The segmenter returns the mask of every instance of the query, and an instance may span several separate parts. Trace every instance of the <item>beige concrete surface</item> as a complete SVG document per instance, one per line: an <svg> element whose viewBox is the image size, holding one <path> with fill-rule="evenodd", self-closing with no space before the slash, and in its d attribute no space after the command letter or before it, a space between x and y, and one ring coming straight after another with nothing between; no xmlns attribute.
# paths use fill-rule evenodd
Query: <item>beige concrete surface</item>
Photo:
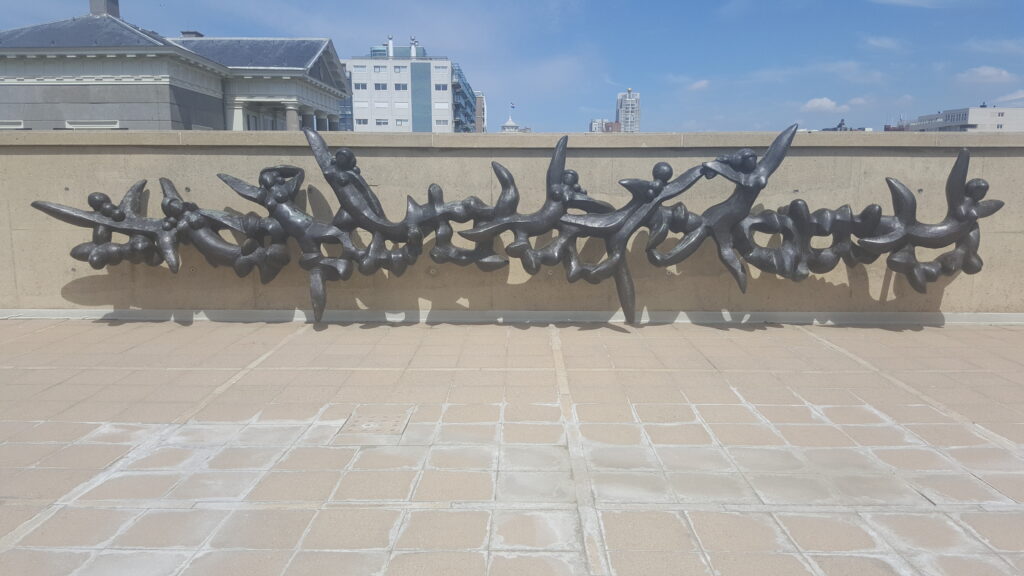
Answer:
<svg viewBox="0 0 1024 576"><path fill-rule="evenodd" d="M609 325L328 325L0 320L0 574L16 575L435 575L851 575L947 576L1019 574L1024 564L1024 327L867 328L665 325L631 328Z"/></svg>
<svg viewBox="0 0 1024 576"><path fill-rule="evenodd" d="M54 220L28 206L37 198L85 208L88 193L101 190L117 200L138 179L150 180L150 214L159 214L157 177L170 177L184 196L208 208L262 212L261 208L238 197L215 176L222 171L254 183L263 167L287 162L307 170L307 206L321 219L330 220L337 203L318 172L300 133L151 132L95 133L0 133L0 278L0 309L308 310L307 278L294 262L273 283L263 286L253 277L238 279L229 268L214 269L191 247L183 247L181 272L125 264L99 272L67 256L71 248L90 239L90 232ZM814 209L849 204L858 210L874 202L893 213L884 177L896 177L918 192L921 221L938 221L945 215L944 184L959 147L970 146L974 154L969 175L990 180L990 197L1005 200L1006 208L981 223L984 270L978 275L942 279L921 296L879 262L813 277L798 283L754 272L746 295L740 292L708 244L683 264L666 269L651 267L643 253L645 234L638 235L630 257L640 309L648 311L766 311L895 313L1024 313L1024 291L1017 289L1024 272L1024 201L1019 192L1024 189L1024 138L1018 135L872 134L798 133L790 154L760 198L760 207L777 208L800 196ZM492 204L500 191L489 164L498 160L513 172L523 197L519 210L526 213L541 205L547 160L558 135L387 135L327 133L331 146L349 145L357 152L363 173L393 220L404 216L406 195L424 201L429 183L442 185L447 200L475 195ZM517 265L492 273L433 263L425 256L401 278L382 273L329 285L328 310L451 311L591 311L613 313L618 307L613 285L567 284L561 268L548 268L532 278ZM594 196L621 205L629 195L615 182L627 177L648 177L655 161L668 160L678 173L693 165L742 146L766 146L774 135L763 133L714 134L570 135L568 167L580 172L582 185ZM724 199L731 189L721 178L699 184L680 198L696 212ZM600 256L600 246L583 245L583 255Z"/></svg>

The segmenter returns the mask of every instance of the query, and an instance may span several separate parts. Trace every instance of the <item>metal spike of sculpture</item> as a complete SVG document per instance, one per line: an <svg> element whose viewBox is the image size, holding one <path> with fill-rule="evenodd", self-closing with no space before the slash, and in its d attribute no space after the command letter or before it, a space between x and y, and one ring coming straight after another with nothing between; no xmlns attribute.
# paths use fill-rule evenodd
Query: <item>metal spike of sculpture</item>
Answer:
<svg viewBox="0 0 1024 576"><path fill-rule="evenodd" d="M145 180L134 184L117 206L102 192L88 195L91 212L39 200L32 206L62 221L94 230L92 241L75 246L70 255L98 269L127 260L156 266L165 262L173 273L180 268L179 244L190 243L214 266L230 266L241 277L258 268L261 283L270 282L289 261L287 238L295 238L300 250L299 266L308 272L314 318L320 322L326 307L326 282L348 279L355 269L366 275L384 269L399 276L421 255L425 240L433 234L432 260L493 271L508 264L508 257L518 258L527 272L534 275L544 266L563 264L569 283L582 279L594 284L613 277L626 321L636 322L634 285L627 262L628 242L641 227L651 232L645 250L650 262L658 267L677 264L693 254L710 237L716 244L719 258L744 293L747 287L747 265L794 280L830 271L842 260L851 266L871 262L888 252L887 267L906 276L911 286L920 293L941 276L981 270L979 220L998 211L1004 202L984 199L989 184L981 179L968 180L969 151L961 150L946 184L947 215L940 223L928 224L917 221L915 196L899 181L888 177L895 215L887 217L876 203L855 214L849 206L811 211L802 199L781 208L749 214L757 198L784 159L798 127L794 125L780 133L762 158L747 148L688 169L674 180L672 167L663 161L655 164L651 180L626 179L619 182L632 196L621 208L588 197L575 171L566 169L567 136L558 140L546 176L546 198L538 212L518 213L519 192L511 172L496 162L491 163L502 190L494 207L473 196L457 202L444 202L442 187L431 183L424 205L408 197L405 218L392 222L360 172L354 152L343 147L333 154L316 131L304 131L318 165L341 205L330 223L317 220L294 202L305 178L302 168L279 166L263 169L255 186L223 173L219 177L242 197L266 208L267 216L207 210L183 200L169 180L161 179L163 218L147 218L142 214ZM697 215L680 203L664 206L702 180L721 176L736 184L729 198ZM581 261L577 244L590 238L604 240L605 256L595 263ZM458 234L475 244L472 249L453 245L453 223L472 223ZM930 263L917 260L916 248L950 248ZM754 241L755 231L781 237L776 247L761 246ZM830 247L812 247L812 237L832 237ZM231 230L243 238L238 244L223 239L221 230ZM503 255L494 246L501 235L511 236ZM327 243L340 246L339 256L324 256ZM359 229L371 235L365 246L358 238ZM127 243L114 243L113 234L127 235ZM671 244L670 232L682 235Z"/></svg>

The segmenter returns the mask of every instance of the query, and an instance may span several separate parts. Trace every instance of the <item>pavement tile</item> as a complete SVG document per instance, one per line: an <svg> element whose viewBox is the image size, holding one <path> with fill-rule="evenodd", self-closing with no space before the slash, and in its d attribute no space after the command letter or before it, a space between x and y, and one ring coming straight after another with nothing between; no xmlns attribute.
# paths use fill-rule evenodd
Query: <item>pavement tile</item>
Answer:
<svg viewBox="0 0 1024 576"><path fill-rule="evenodd" d="M484 511L417 510L409 513L394 548L402 550L455 550L478 549L486 546L489 534L490 512Z"/></svg>
<svg viewBox="0 0 1024 576"><path fill-rule="evenodd" d="M413 494L412 501L442 501L446 502L461 501L491 501L494 496L494 473L485 471L447 470L424 470Z"/></svg>
<svg viewBox="0 0 1024 576"><path fill-rule="evenodd" d="M114 536L132 519L138 515L138 511L97 508L74 508L64 507L20 540L19 544L23 546L61 548L90 548L99 547Z"/></svg>
<svg viewBox="0 0 1024 576"><path fill-rule="evenodd" d="M646 512L606 511L601 513L601 521L604 534L605 544L609 550L666 551L673 552L684 551L688 552L697 550L693 532L689 526L685 517L677 513L656 511Z"/></svg>
<svg viewBox="0 0 1024 576"><path fill-rule="evenodd" d="M607 567L610 576L812 574L816 576L1005 575L1023 571L1024 459L1012 443L1024 443L1024 381L1015 358L1024 338L1018 327L843 328L771 326L767 331L675 324L614 329L599 326L335 325L314 332L298 324L122 323L0 321L0 419L0 533L12 547L0 554L0 574L95 576L99 574L258 576L523 574L580 576ZM56 359L37 351L55 337L67 352ZM171 366L160 352L168 347L192 366ZM561 352L550 349L553 330L562 340Z"/></svg>
<svg viewBox="0 0 1024 576"><path fill-rule="evenodd" d="M16 548L0 553L0 574L7 574L23 576L66 576L72 573L90 559L90 553L82 551L74 551L39 549L26 549Z"/></svg>
<svg viewBox="0 0 1024 576"><path fill-rule="evenodd" d="M720 552L710 553L710 563L719 576L747 576L754 574L761 576L812 576L814 573L799 555L791 554L730 553Z"/></svg>
<svg viewBox="0 0 1024 576"><path fill-rule="evenodd" d="M960 521L974 532L985 542L995 550L1009 552L1024 552L1024 533L1018 528L1024 524L1024 512L1013 511L1015 512L977 512L960 514Z"/></svg>
<svg viewBox="0 0 1024 576"><path fill-rule="evenodd" d="M481 552L407 552L393 554L383 576L477 576L486 573L486 555Z"/></svg>
<svg viewBox="0 0 1024 576"><path fill-rule="evenodd" d="M611 550L608 555L613 572L616 576L709 576L713 574L702 558L700 554L692 552L649 551Z"/></svg>
<svg viewBox="0 0 1024 576"><path fill-rule="evenodd" d="M855 514L822 514L818 515L796 514L777 514L777 518L790 537L802 551L827 553L852 552L870 552L883 549Z"/></svg>
<svg viewBox="0 0 1024 576"><path fill-rule="evenodd" d="M731 513L694 511L687 513L702 548L710 552L753 552L774 553L794 550L793 544L781 531L770 515L762 513Z"/></svg>
<svg viewBox="0 0 1024 576"><path fill-rule="evenodd" d="M417 476L417 472L408 470L362 471L353 470L345 473L338 485L332 500L406 500L411 494L413 483Z"/></svg>
<svg viewBox="0 0 1024 576"><path fill-rule="evenodd" d="M301 544L302 548L308 550L355 550L374 549L385 550L393 546L401 516L401 512L397 510L376 508L361 509L357 508L325 509L318 512Z"/></svg>
<svg viewBox="0 0 1024 576"><path fill-rule="evenodd" d="M220 527L210 542L211 548L256 549L293 549L298 543L314 515L313 510L239 510L234 512Z"/></svg>
<svg viewBox="0 0 1024 576"><path fill-rule="evenodd" d="M75 574L82 576L115 576L127 574L134 576L172 576L190 559L191 553L160 552L148 551L106 551L94 557Z"/></svg>
<svg viewBox="0 0 1024 576"><path fill-rule="evenodd" d="M219 551L215 550L203 553L193 559L187 568L179 576L279 576L293 555L291 551L277 550L229 550Z"/></svg>
<svg viewBox="0 0 1024 576"><path fill-rule="evenodd" d="M222 510L149 510L112 541L112 548L174 548L199 549L207 538L230 513Z"/></svg>
<svg viewBox="0 0 1024 576"><path fill-rule="evenodd" d="M580 550L579 529L579 517L575 511L555 510L521 511L507 510L492 513L492 522L490 548L494 550L563 551Z"/></svg>
<svg viewBox="0 0 1024 576"><path fill-rule="evenodd" d="M575 576L583 573L585 568L582 558L577 555L556 554L518 553L495 553L491 555L489 576L518 576L524 574L540 576Z"/></svg>
<svg viewBox="0 0 1024 576"><path fill-rule="evenodd" d="M389 555L383 552L356 552L342 551L338 552L310 551L301 551L293 558L283 576L322 576L328 574L335 576L364 576L370 574L377 574L382 571Z"/></svg>
<svg viewBox="0 0 1024 576"><path fill-rule="evenodd" d="M864 515L869 523L879 530L894 548L905 553L920 551L950 554L978 554L990 551L977 539L966 532L944 514L931 514L870 514Z"/></svg>

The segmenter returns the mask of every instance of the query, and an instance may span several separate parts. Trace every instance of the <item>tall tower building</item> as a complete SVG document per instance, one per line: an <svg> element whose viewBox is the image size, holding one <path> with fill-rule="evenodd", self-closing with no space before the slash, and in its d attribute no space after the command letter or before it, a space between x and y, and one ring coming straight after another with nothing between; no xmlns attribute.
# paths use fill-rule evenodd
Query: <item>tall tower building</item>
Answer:
<svg viewBox="0 0 1024 576"><path fill-rule="evenodd" d="M482 91L476 91L474 92L476 103L476 111L475 132L482 133L487 132L487 113L486 98Z"/></svg>
<svg viewBox="0 0 1024 576"><path fill-rule="evenodd" d="M472 89L458 65L445 57L428 57L425 49L412 37L409 46L396 46L390 36L385 44L371 47L369 55L342 60L351 75L353 129L357 132L471 132L475 130L476 100Z"/></svg>
<svg viewBox="0 0 1024 576"><path fill-rule="evenodd" d="M640 94L628 87L627 92L618 94L616 106L616 121L621 127L621 131L628 133L640 131Z"/></svg>

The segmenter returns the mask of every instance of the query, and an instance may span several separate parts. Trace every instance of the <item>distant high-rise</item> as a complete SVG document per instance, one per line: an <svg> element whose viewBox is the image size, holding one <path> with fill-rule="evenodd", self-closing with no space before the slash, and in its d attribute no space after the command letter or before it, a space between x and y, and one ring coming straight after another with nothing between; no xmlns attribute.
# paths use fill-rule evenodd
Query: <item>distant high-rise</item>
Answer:
<svg viewBox="0 0 1024 576"><path fill-rule="evenodd" d="M640 94L628 87L627 92L618 94L616 106L616 122L620 124L622 132L640 132Z"/></svg>
<svg viewBox="0 0 1024 576"><path fill-rule="evenodd" d="M486 98L482 91L475 91L476 108L475 113L476 117L475 124L475 131L479 133L487 132L487 115Z"/></svg>

